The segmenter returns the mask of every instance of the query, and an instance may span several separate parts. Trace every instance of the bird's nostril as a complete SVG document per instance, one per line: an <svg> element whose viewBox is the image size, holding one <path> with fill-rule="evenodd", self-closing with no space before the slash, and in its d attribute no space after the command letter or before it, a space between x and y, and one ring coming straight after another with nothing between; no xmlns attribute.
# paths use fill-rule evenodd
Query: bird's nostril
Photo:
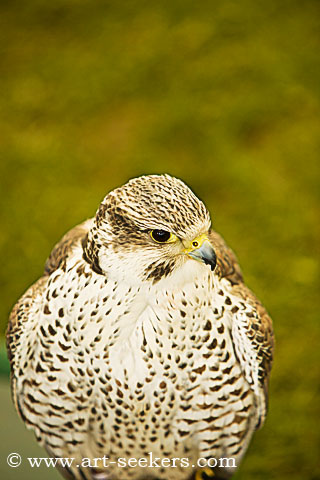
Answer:
<svg viewBox="0 0 320 480"><path fill-rule="evenodd" d="M198 247L199 245L200 244L196 241L195 241L191 244L195 247Z"/></svg>

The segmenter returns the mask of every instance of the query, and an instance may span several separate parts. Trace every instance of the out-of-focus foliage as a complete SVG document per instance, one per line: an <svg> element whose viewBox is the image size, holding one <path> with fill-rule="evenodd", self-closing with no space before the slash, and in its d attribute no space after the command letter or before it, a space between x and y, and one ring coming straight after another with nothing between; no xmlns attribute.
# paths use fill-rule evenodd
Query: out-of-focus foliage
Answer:
<svg viewBox="0 0 320 480"><path fill-rule="evenodd" d="M320 477L318 451L320 440L315 426L319 418L319 311L316 296L319 290L319 192L320 96L319 51L320 10L318 1L276 0L203 1L179 0L140 1L56 0L31 0L27 2L1 1L0 109L1 259L1 325L4 330L11 306L20 295L41 273L45 259L53 245L66 230L94 213L100 200L108 191L134 176L147 173L168 172L185 180L206 203L212 213L213 223L237 252L248 283L261 298L274 318L277 348L270 392L270 413L265 428L255 437L236 479L312 480Z"/></svg>

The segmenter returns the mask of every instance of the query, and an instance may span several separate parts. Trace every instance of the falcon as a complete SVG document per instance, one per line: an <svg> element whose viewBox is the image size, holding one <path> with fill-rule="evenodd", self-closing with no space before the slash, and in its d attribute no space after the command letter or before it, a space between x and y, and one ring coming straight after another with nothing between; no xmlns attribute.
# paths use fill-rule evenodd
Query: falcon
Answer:
<svg viewBox="0 0 320 480"><path fill-rule="evenodd" d="M205 206L182 181L167 175L150 175L136 178L107 194L93 218L70 230L54 248L46 263L43 276L27 290L14 307L10 317L7 338L13 399L17 410L28 428L33 430L37 440L57 462L57 466L66 479L153 480L228 479L235 473L253 434L265 421L267 406L268 384L273 352L272 323L265 309L245 284L235 255L211 226L210 216ZM59 458L72 460L67 465Z"/></svg>

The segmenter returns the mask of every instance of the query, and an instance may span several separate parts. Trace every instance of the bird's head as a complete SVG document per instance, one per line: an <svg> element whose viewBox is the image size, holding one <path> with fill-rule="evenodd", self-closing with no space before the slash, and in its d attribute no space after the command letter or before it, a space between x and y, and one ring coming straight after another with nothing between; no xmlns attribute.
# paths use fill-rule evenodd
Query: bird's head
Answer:
<svg viewBox="0 0 320 480"><path fill-rule="evenodd" d="M209 214L205 206L185 184L180 180L167 175L151 175L134 178L124 185L112 191L104 198L96 214L94 225L89 235L89 254L96 256L95 263L104 274L122 279L138 279L155 283L170 275L188 262L198 261L209 265L213 271L216 263L215 253L208 239L208 234L211 223Z"/></svg>

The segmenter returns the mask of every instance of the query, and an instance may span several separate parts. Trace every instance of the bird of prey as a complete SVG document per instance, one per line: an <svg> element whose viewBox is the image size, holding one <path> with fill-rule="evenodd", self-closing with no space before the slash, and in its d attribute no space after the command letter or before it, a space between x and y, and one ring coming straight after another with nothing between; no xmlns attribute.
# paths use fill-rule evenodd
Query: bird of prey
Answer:
<svg viewBox="0 0 320 480"><path fill-rule="evenodd" d="M55 247L46 262L44 274L20 299L11 313L7 335L14 403L21 417L50 456L75 459L71 465L57 464L66 479L140 480L145 479L178 480L231 478L240 463L254 431L262 425L266 415L269 377L273 352L272 323L265 309L245 284L235 256L212 226L207 208L182 181L167 175L150 175L133 179L106 195L93 218L70 230Z"/></svg>

